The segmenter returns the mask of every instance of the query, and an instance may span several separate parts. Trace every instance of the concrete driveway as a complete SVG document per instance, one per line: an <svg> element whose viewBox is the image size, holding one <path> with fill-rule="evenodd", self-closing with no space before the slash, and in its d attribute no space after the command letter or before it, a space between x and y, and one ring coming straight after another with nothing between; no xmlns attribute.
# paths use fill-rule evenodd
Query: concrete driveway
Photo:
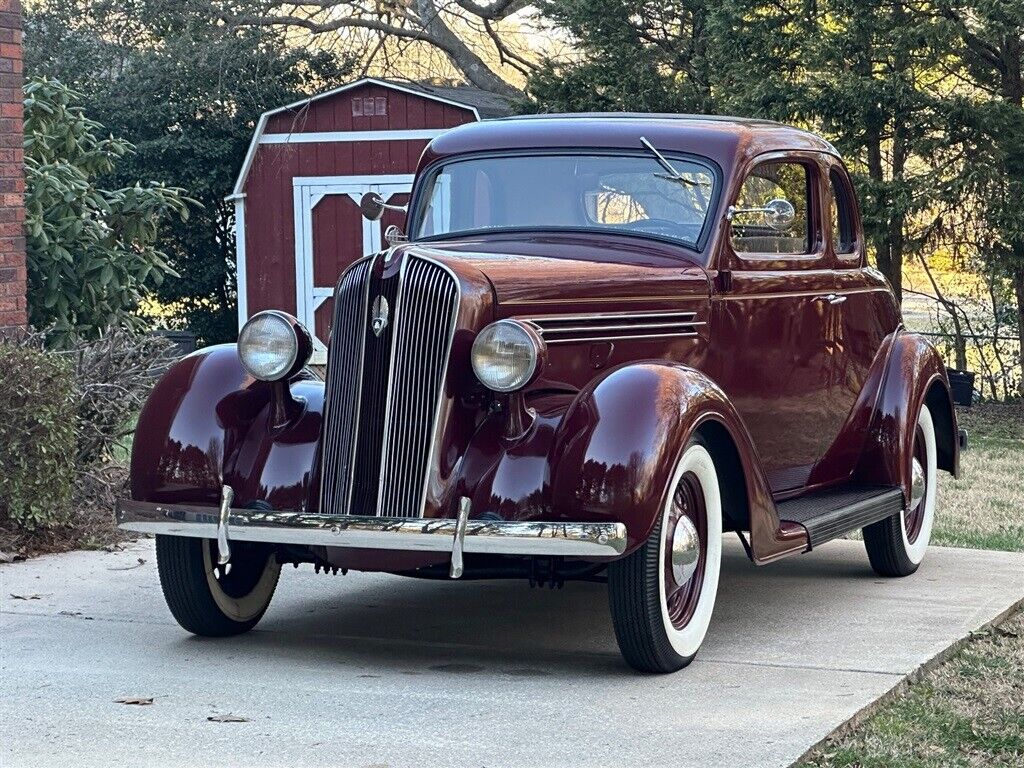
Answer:
<svg viewBox="0 0 1024 768"><path fill-rule="evenodd" d="M74 553L1 567L0 765L145 765L540 766L784 766L956 640L1003 613L1024 597L1024 555L935 548L909 580L883 580L872 575L860 542L836 541L814 553L761 568L751 566L737 546L728 546L715 618L706 644L692 667L672 676L638 676L618 659L602 584L571 584L561 591L535 590L520 582L428 582L368 574L316 575L310 567L285 570L273 604L257 631L239 638L214 641L191 638L174 624L161 599L151 541L142 541L119 553ZM121 697L154 697L147 707L114 702ZM210 722L208 717L230 714L247 722Z"/></svg>

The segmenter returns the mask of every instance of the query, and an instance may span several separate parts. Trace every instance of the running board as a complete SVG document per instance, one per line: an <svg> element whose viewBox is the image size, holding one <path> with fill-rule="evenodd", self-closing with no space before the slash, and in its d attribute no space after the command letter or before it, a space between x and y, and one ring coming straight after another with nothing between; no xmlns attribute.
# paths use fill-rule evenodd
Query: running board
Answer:
<svg viewBox="0 0 1024 768"><path fill-rule="evenodd" d="M903 491L897 487L863 486L843 486L809 494L777 503L777 509L780 520L800 524L807 530L810 549L848 533L901 512L904 506Z"/></svg>

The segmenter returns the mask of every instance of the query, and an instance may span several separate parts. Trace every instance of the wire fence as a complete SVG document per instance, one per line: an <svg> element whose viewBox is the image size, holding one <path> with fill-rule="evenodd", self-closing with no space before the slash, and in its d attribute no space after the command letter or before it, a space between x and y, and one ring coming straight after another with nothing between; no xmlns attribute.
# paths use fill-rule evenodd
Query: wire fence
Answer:
<svg viewBox="0 0 1024 768"><path fill-rule="evenodd" d="M963 370L974 374L974 399L990 401L1006 401L1024 396L1020 347L1020 342L1015 336L1002 333L996 334L962 333L958 334L947 331L920 331L913 331L934 340L936 347L951 370Z"/></svg>

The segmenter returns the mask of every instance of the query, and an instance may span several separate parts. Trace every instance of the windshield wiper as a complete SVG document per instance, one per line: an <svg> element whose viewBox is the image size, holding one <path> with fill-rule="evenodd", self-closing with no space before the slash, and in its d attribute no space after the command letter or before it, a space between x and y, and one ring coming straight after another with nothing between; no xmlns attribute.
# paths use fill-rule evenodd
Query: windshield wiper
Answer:
<svg viewBox="0 0 1024 768"><path fill-rule="evenodd" d="M667 170L668 174L653 174L657 177L694 187L699 186L698 182L688 179L681 175L678 171L659 151L646 137L640 136L640 143L653 154L661 166Z"/></svg>

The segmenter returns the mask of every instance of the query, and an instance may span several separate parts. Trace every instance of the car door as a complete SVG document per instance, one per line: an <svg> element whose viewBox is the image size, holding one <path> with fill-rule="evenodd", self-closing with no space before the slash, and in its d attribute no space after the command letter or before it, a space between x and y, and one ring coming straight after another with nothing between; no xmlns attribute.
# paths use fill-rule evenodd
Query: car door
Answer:
<svg viewBox="0 0 1024 768"><path fill-rule="evenodd" d="M835 336L834 273L823 233L821 163L812 153L774 153L757 157L733 192L728 224L717 258L720 273L713 302L712 354L714 373L746 423L774 493L782 493L803 488L816 462L823 456L839 431L842 419L835 415L830 389L833 374L831 356ZM771 209L778 199L792 204L792 221L780 220Z"/></svg>
<svg viewBox="0 0 1024 768"><path fill-rule="evenodd" d="M842 163L835 157L823 157L828 248L835 268L835 333L831 343L833 379L830 389L831 406L836 418L843 416L843 439L832 447L826 462L814 473L814 482L827 482L843 479L853 471L868 426L866 418L877 387L870 377L872 369L879 369L884 361L877 358L885 354L884 339L897 328L902 319L887 282L882 274L867 264L865 242L852 184Z"/></svg>

